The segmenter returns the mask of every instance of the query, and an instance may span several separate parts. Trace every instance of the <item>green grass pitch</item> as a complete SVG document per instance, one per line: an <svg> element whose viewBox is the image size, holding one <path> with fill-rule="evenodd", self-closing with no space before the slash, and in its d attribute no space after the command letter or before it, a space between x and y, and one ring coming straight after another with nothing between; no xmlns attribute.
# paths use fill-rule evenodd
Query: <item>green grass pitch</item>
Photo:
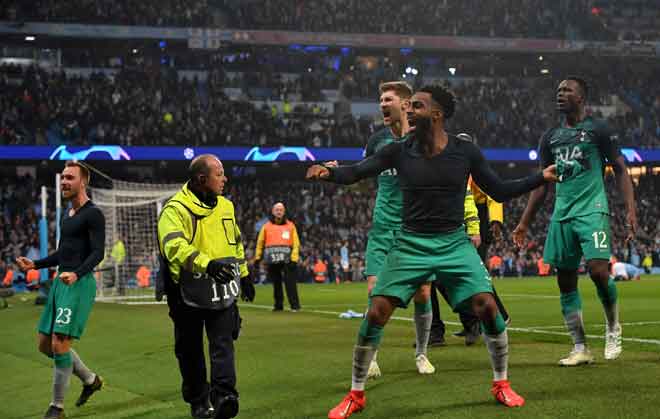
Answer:
<svg viewBox="0 0 660 419"><path fill-rule="evenodd" d="M449 333L458 330L457 319L442 302L442 317L448 321L448 347L430 349L429 358L438 370L430 377L416 373L412 345L414 338L411 310L398 310L386 330L378 359L384 376L367 384L368 407L355 419L472 418L660 418L660 277L645 276L642 281L618 283L625 349L619 360L607 362L603 359L604 316L592 282L583 277L580 282L586 328L596 364L572 369L556 367L557 360L572 349L562 324L557 289L553 279L498 279L497 287L511 314L509 375L515 389L528 400L524 408L512 410L496 404L489 392L491 377L488 354L482 342L470 348ZM350 309L361 312L365 307L366 283L334 285L300 285L302 312L271 313L272 288L259 285L255 304L240 304L244 330L236 346L242 419L292 419L325 418L328 410L344 396L350 385L351 353L360 320L338 318L338 313ZM112 303L96 303L84 338L74 346L88 366L104 376L107 386L80 409L73 406L81 385L74 376L66 401L67 418L189 418L189 408L180 398L180 379L173 351L172 327L165 305L128 305ZM36 325L41 308L24 294L9 298L10 308L0 311L0 418L41 418L51 398L52 363L36 350Z"/></svg>

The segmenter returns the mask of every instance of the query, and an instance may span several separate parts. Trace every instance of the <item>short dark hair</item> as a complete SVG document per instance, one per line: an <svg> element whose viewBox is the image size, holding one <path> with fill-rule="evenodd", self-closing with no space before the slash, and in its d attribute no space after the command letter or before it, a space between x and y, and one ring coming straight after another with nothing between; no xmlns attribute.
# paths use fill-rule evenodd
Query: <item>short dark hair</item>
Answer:
<svg viewBox="0 0 660 419"><path fill-rule="evenodd" d="M587 81L583 78L579 76L571 75L565 78L565 80L570 80L576 82L579 86L581 90L582 95L585 100L588 96L588 92L589 88Z"/></svg>
<svg viewBox="0 0 660 419"><path fill-rule="evenodd" d="M90 179L91 177L89 168L81 162L74 160L70 160L72 161L66 161L65 163L65 167L78 167L79 171L80 171L81 179L84 181L85 185L89 185Z"/></svg>
<svg viewBox="0 0 660 419"><path fill-rule="evenodd" d="M434 101L438 103L443 110L444 118L449 119L454 114L456 101L455 96L450 90L440 85L428 85L423 87L418 91L422 92L429 93Z"/></svg>

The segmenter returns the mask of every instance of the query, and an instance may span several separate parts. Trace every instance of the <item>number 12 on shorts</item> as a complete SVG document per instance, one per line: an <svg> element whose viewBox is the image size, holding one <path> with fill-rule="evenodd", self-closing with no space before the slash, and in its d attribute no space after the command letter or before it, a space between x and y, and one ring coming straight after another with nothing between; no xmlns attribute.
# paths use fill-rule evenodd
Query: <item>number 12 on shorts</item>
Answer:
<svg viewBox="0 0 660 419"><path fill-rule="evenodd" d="M608 247L607 240L607 236L606 232L602 231L596 231L592 233L592 237L594 238L594 245L596 249L607 249Z"/></svg>

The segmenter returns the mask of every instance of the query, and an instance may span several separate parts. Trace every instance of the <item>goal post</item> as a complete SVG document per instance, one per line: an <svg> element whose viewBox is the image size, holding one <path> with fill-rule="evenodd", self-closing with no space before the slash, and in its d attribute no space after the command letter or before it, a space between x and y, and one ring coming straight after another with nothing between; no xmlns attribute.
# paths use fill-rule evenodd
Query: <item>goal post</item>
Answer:
<svg viewBox="0 0 660 419"><path fill-rule="evenodd" d="M104 213L106 225L105 250L104 258L97 268L95 273L97 280L97 298L110 300L153 297L153 288L155 276L159 270L158 257L157 223L159 214L165 202L180 190L181 185L140 183L112 179L110 188L89 188L92 200Z"/></svg>

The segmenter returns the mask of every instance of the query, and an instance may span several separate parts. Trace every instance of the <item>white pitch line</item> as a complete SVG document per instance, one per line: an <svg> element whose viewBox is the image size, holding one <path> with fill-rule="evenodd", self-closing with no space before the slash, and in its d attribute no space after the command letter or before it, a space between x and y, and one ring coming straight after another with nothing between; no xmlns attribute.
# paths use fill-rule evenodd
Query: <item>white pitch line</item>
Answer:
<svg viewBox="0 0 660 419"><path fill-rule="evenodd" d="M542 334L555 335L568 336L571 334L564 332L557 332L546 330L542 330L527 328L522 328L508 327L507 330L527 333ZM622 337L621 340L631 342L652 344L660 346L660 340L654 339L630 338L626 337ZM602 335L585 335L587 338L604 340L606 338Z"/></svg>
<svg viewBox="0 0 660 419"><path fill-rule="evenodd" d="M166 301L128 301L124 302L120 301L116 303L118 304L129 305L158 305L167 304ZM102 301L100 302L104 302L106 301Z"/></svg>
<svg viewBox="0 0 660 419"><path fill-rule="evenodd" d="M656 325L660 324L660 321L641 321L639 322L621 322L620 324L623 326L637 326L652 325ZM555 326L531 326L528 328L541 330L546 329L560 329L565 328L565 325L559 325ZM607 324L586 324L585 327L605 327Z"/></svg>
<svg viewBox="0 0 660 419"><path fill-rule="evenodd" d="M542 329L552 328L560 326L542 326L532 328L516 327L507 327L507 330L512 331L526 333L565 336L571 336L566 332L560 332ZM656 339L649 339L626 337L622 337L623 341L639 343L651 344L660 346L660 340ZM126 302L119 302L120 304L131 305L152 305L167 304L163 301L160 302L156 301L133 302L130 301ZM304 310L304 312L310 313L332 315L337 315L341 314L340 312L321 310ZM270 305L242 304L238 306L262 309L272 309ZM412 322L414 319L406 317L396 316L392 316L391 319L395 320ZM628 324L624 323L621 325L652 324L660 324L660 322L637 322ZM587 338L604 340L606 338L602 335L586 335ZM462 325L458 322L444 321L444 323L451 325Z"/></svg>
<svg viewBox="0 0 660 419"><path fill-rule="evenodd" d="M145 295L134 295L122 296L118 295L114 296L100 296L96 297L96 302L108 302L122 300L132 300L147 299L151 299L155 298L153 294Z"/></svg>
<svg viewBox="0 0 660 419"><path fill-rule="evenodd" d="M559 299L559 295L553 295L555 296L548 295L526 294L498 294L502 297L513 297L526 298L547 299Z"/></svg>
<svg viewBox="0 0 660 419"><path fill-rule="evenodd" d="M558 325L560 326L530 326L529 328L541 330L548 329L563 329L567 326L563 325Z"/></svg>
<svg viewBox="0 0 660 419"><path fill-rule="evenodd" d="M570 334L566 332L559 332L535 329L531 328L507 327L507 330L512 331L527 333L542 334L551 335L570 336ZM654 339L631 338L627 337L622 337L622 340L631 342L652 344L660 346L660 340ZM338 315L342 313L322 310L304 310L304 312L323 314ZM241 306L263 309L272 309L271 306L252 304L241 304ZM392 316L391 319L412 322L414 319L406 317ZM604 340L606 338L601 335L586 335L587 338ZM445 321L446 324L455 325L461 325L461 323L455 322Z"/></svg>

